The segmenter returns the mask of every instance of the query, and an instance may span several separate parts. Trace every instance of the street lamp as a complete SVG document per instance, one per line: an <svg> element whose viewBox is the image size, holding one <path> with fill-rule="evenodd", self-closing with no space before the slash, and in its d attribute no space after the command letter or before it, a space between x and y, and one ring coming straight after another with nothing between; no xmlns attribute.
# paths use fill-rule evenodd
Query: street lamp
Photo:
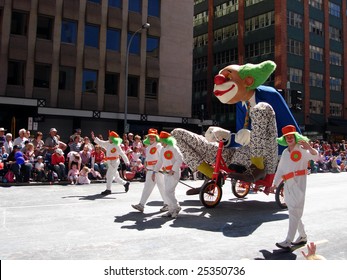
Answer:
<svg viewBox="0 0 347 280"><path fill-rule="evenodd" d="M125 71L125 84L124 111L124 133L128 133L129 131L129 127L127 122L127 118L128 96L128 63L130 48L131 44L133 39L137 33L144 29L148 29L150 26L150 24L149 23L145 23L137 30L131 36L127 46L126 60Z"/></svg>

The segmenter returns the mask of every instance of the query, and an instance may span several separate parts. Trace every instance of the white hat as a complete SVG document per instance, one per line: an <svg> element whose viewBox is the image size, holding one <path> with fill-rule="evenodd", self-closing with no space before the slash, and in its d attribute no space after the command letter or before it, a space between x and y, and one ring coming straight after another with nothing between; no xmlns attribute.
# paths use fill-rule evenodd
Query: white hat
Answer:
<svg viewBox="0 0 347 280"><path fill-rule="evenodd" d="M51 127L50 132L57 132L56 128L52 128Z"/></svg>
<svg viewBox="0 0 347 280"><path fill-rule="evenodd" d="M57 153L61 155L63 155L64 154L62 150L63 149L58 148L54 151Z"/></svg>
<svg viewBox="0 0 347 280"><path fill-rule="evenodd" d="M0 131L5 131L7 130L2 127L0 127Z"/></svg>
<svg viewBox="0 0 347 280"><path fill-rule="evenodd" d="M8 137L12 137L12 134L10 133L8 133L4 136Z"/></svg>

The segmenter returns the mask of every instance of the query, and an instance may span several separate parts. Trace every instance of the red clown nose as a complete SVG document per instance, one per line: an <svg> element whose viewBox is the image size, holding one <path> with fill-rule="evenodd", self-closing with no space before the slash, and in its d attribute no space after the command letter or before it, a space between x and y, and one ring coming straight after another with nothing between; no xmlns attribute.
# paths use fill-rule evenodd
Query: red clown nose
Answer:
<svg viewBox="0 0 347 280"><path fill-rule="evenodd" d="M218 85L222 84L226 82L226 79L224 75L220 74L219 74L215 76L214 81L215 84Z"/></svg>

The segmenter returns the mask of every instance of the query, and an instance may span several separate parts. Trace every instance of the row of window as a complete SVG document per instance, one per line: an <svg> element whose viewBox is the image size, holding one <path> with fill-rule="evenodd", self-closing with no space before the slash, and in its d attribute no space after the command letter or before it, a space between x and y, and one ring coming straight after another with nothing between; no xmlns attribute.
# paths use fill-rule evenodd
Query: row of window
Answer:
<svg viewBox="0 0 347 280"><path fill-rule="evenodd" d="M224 16L229 14L238 10L238 0L230 0L226 2L221 4L214 7L214 14L216 18Z"/></svg>
<svg viewBox="0 0 347 280"><path fill-rule="evenodd" d="M76 21L68 20L63 20L61 27L61 43L77 44L77 31L78 29ZM28 14L17 12L12 12L11 34L27 36L27 30ZM42 16L38 16L37 25L37 38L52 40L53 36L53 18ZM99 48L100 34L100 26L88 24L86 23L84 33L84 45L90 47ZM120 51L121 39L121 30L119 29L107 28L106 35L106 50ZM147 36L146 49L148 55L158 57L159 53L158 51L159 47L159 37ZM140 34L136 34L131 45L130 53L135 54L140 54ZM133 33L128 33L128 43L132 34Z"/></svg>
<svg viewBox="0 0 347 280"><path fill-rule="evenodd" d="M303 42L298 41L290 38L289 40L288 38L287 52L291 54L302 56L303 56L304 51L302 50L304 49ZM310 45L309 48L310 54L310 58L314 60L321 61L323 61L324 55L324 49L316 46ZM331 65L342 66L342 54L336 52L330 51L329 56L329 60Z"/></svg>
<svg viewBox="0 0 347 280"><path fill-rule="evenodd" d="M7 84L10 85L24 86L25 76L25 62L19 61L8 61L8 73ZM34 87L46 88L50 88L51 70L51 65L35 64L34 71ZM75 79L76 69L72 67L61 66L59 70L59 89L73 91L75 90ZM98 70L83 69L82 88L82 92L97 93L98 75ZM118 95L119 89L119 73L111 73L107 72L105 75L104 85L103 86L105 94ZM157 98L158 88L158 79L154 78L150 78L146 77L146 85L145 94L146 98ZM139 83L139 77L130 75L128 77L128 95L134 97L138 97Z"/></svg>
<svg viewBox="0 0 347 280"><path fill-rule="evenodd" d="M303 73L302 69L294 68L289 68L288 71L288 81L295 83L302 84L303 84ZM313 87L316 87L323 88L324 80L323 74L319 73L311 72L309 74L309 85ZM330 90L335 91L341 92L342 88L342 78L330 77L329 80L329 86Z"/></svg>
<svg viewBox="0 0 347 280"><path fill-rule="evenodd" d="M148 0L148 15L150 16L159 17L160 13L160 0ZM128 2L128 10L134 12L141 13L142 11L142 0L131 0L129 1ZM109 7L113 7L122 8L122 0L108 0L108 5ZM87 1L92 2L100 4L102 0L89 0Z"/></svg>
<svg viewBox="0 0 347 280"><path fill-rule="evenodd" d="M256 30L269 26L273 25L275 22L275 15L274 11L273 11L263 14L247 19L245 22L245 33Z"/></svg>
<svg viewBox="0 0 347 280"><path fill-rule="evenodd" d="M325 110L324 102L320 100L310 100L309 111L312 114L324 114L324 108ZM334 103L330 103L330 115L336 117L342 117L342 104Z"/></svg>

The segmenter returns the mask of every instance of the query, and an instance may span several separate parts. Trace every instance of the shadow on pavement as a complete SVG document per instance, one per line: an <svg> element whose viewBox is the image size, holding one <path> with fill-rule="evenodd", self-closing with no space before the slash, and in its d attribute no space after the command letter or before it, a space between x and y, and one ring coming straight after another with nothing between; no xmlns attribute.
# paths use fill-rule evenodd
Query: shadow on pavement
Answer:
<svg viewBox="0 0 347 280"><path fill-rule="evenodd" d="M65 196L61 198L79 198L79 200L88 200L105 199L116 199L116 198L112 196L112 194L122 194L126 192L112 192L111 195L110 195L104 196L106 195L101 195L100 193L91 195L81 196Z"/></svg>
<svg viewBox="0 0 347 280"><path fill-rule="evenodd" d="M285 250L281 249L277 249L279 250L273 250L272 252L265 250L260 250L259 253L260 251L263 255L263 258L255 258L255 260L296 260L297 256L297 255L290 251Z"/></svg>
<svg viewBox="0 0 347 280"><path fill-rule="evenodd" d="M282 213L277 213L281 211L275 202L248 201L234 202L222 202L215 208L207 208L203 207L197 208L196 205L200 205L199 201L188 200L179 203L183 208L177 219L165 218L158 216L153 217L161 212L146 213L145 207L145 213L133 212L120 216L115 216L115 223L121 223L131 221L135 222L133 225L121 226L125 229L131 229L144 230L148 229L159 228L167 222L171 222L170 226L173 227L191 228L205 231L220 232L227 237L238 237L247 236L253 233L263 223L286 219L289 215ZM161 206L162 202L151 202L146 205L157 206ZM190 208L185 208L186 205Z"/></svg>

